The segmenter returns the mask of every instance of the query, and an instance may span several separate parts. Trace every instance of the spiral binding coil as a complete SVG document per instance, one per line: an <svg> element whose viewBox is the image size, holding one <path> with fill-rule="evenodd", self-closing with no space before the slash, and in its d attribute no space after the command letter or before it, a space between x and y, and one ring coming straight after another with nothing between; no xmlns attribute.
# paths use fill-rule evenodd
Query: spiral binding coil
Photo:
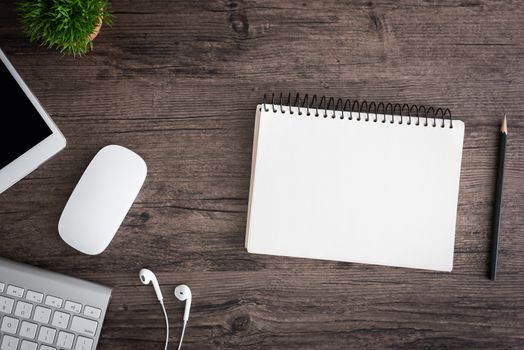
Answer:
<svg viewBox="0 0 524 350"><path fill-rule="evenodd" d="M302 97L297 93L292 104L292 94L288 93L286 105L281 92L277 101L275 101L275 94L272 92L270 104L267 100L267 95L264 93L263 102L263 107L266 112L269 111L268 104L275 114L279 108L281 113L285 114L287 109L288 113L292 115L296 112L292 111L292 107L298 108L298 115L304 115L303 109L307 116L311 116L313 110L315 118L321 116L319 112L325 111L322 115L325 119L329 116L334 119L337 111L341 112L340 119L346 118L346 113L349 113L348 120L353 120L353 113L357 113L356 120L370 122L370 113L374 115L372 122L380 122L385 123L389 120L391 124L395 123L395 115L402 117L396 124L403 124L404 117L408 118L407 125L412 125L412 118L416 119L415 125L419 125L437 127L437 119L441 120L441 127L445 128L445 120L449 117L449 128L453 128L453 121L450 109L446 109L421 106L416 105L368 102L364 99L363 101L346 99L345 101L339 98L336 100L332 97L321 96L319 100L316 95L312 95L311 101L307 93ZM378 120L378 115L382 115L381 120ZM431 125L427 122L431 120L434 122ZM420 124L421 118L425 124Z"/></svg>

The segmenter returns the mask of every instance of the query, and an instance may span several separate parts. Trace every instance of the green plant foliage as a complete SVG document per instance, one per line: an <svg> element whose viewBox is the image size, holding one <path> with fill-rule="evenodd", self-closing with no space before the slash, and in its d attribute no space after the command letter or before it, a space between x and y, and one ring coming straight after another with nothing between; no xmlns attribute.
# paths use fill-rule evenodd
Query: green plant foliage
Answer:
<svg viewBox="0 0 524 350"><path fill-rule="evenodd" d="M78 55L87 54L92 47L92 43L89 38L101 20L103 24L111 25L111 15L109 11L109 4L107 0L23 0L18 4L18 8L21 18L21 22L25 31L30 37L30 41L39 40L44 45L51 48L57 48L63 53Z"/></svg>

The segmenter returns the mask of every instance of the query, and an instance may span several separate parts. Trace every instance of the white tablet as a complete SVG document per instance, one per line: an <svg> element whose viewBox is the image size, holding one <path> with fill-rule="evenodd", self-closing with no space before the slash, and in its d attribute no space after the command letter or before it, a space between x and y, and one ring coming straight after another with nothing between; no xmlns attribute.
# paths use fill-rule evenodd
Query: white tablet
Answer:
<svg viewBox="0 0 524 350"><path fill-rule="evenodd" d="M34 170L40 165L65 147L66 141L64 137L8 60L4 53L0 49L0 57L1 61L0 68L0 193L1 193Z"/></svg>

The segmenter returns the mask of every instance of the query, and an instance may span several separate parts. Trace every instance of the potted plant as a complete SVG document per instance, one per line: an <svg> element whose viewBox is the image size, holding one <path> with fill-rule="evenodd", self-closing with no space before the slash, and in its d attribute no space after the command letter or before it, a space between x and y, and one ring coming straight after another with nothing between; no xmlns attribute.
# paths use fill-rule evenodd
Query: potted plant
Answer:
<svg viewBox="0 0 524 350"><path fill-rule="evenodd" d="M92 47L92 42L103 24L111 25L111 15L109 9L109 2L105 0L23 0L17 5L21 18L21 22L25 32L29 35L31 41L38 40L45 46L58 49L61 53L77 55L85 55Z"/></svg>

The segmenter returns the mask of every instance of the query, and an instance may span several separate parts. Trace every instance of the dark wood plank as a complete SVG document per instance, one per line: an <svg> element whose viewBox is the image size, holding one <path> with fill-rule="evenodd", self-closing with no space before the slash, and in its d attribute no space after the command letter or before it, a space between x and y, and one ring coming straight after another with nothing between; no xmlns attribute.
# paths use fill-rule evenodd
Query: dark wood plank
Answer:
<svg viewBox="0 0 524 350"><path fill-rule="evenodd" d="M142 266L155 270L166 296L181 282L191 285L194 297L185 349L433 349L522 349L524 345L524 214L524 126L522 97L524 93L524 5L509 1L301 1L113 1L114 25L101 31L92 53L82 58L66 57L27 41L20 28L12 2L0 2L0 44L69 140L67 149L0 196L0 255L115 287L99 349L161 349L164 335L163 317L151 288L141 286L136 275ZM466 128L459 203L454 271L449 274L364 265L251 255L243 249L249 182L254 109L264 93L280 91L445 106L466 122ZM146 183L113 243L101 256L90 257L78 254L61 241L57 233L58 218L81 173L97 150L111 142L129 147L144 157L150 169ZM498 282L487 280L494 191L498 125L504 112L509 115L509 134ZM178 341L183 304L167 297L173 343Z"/></svg>

